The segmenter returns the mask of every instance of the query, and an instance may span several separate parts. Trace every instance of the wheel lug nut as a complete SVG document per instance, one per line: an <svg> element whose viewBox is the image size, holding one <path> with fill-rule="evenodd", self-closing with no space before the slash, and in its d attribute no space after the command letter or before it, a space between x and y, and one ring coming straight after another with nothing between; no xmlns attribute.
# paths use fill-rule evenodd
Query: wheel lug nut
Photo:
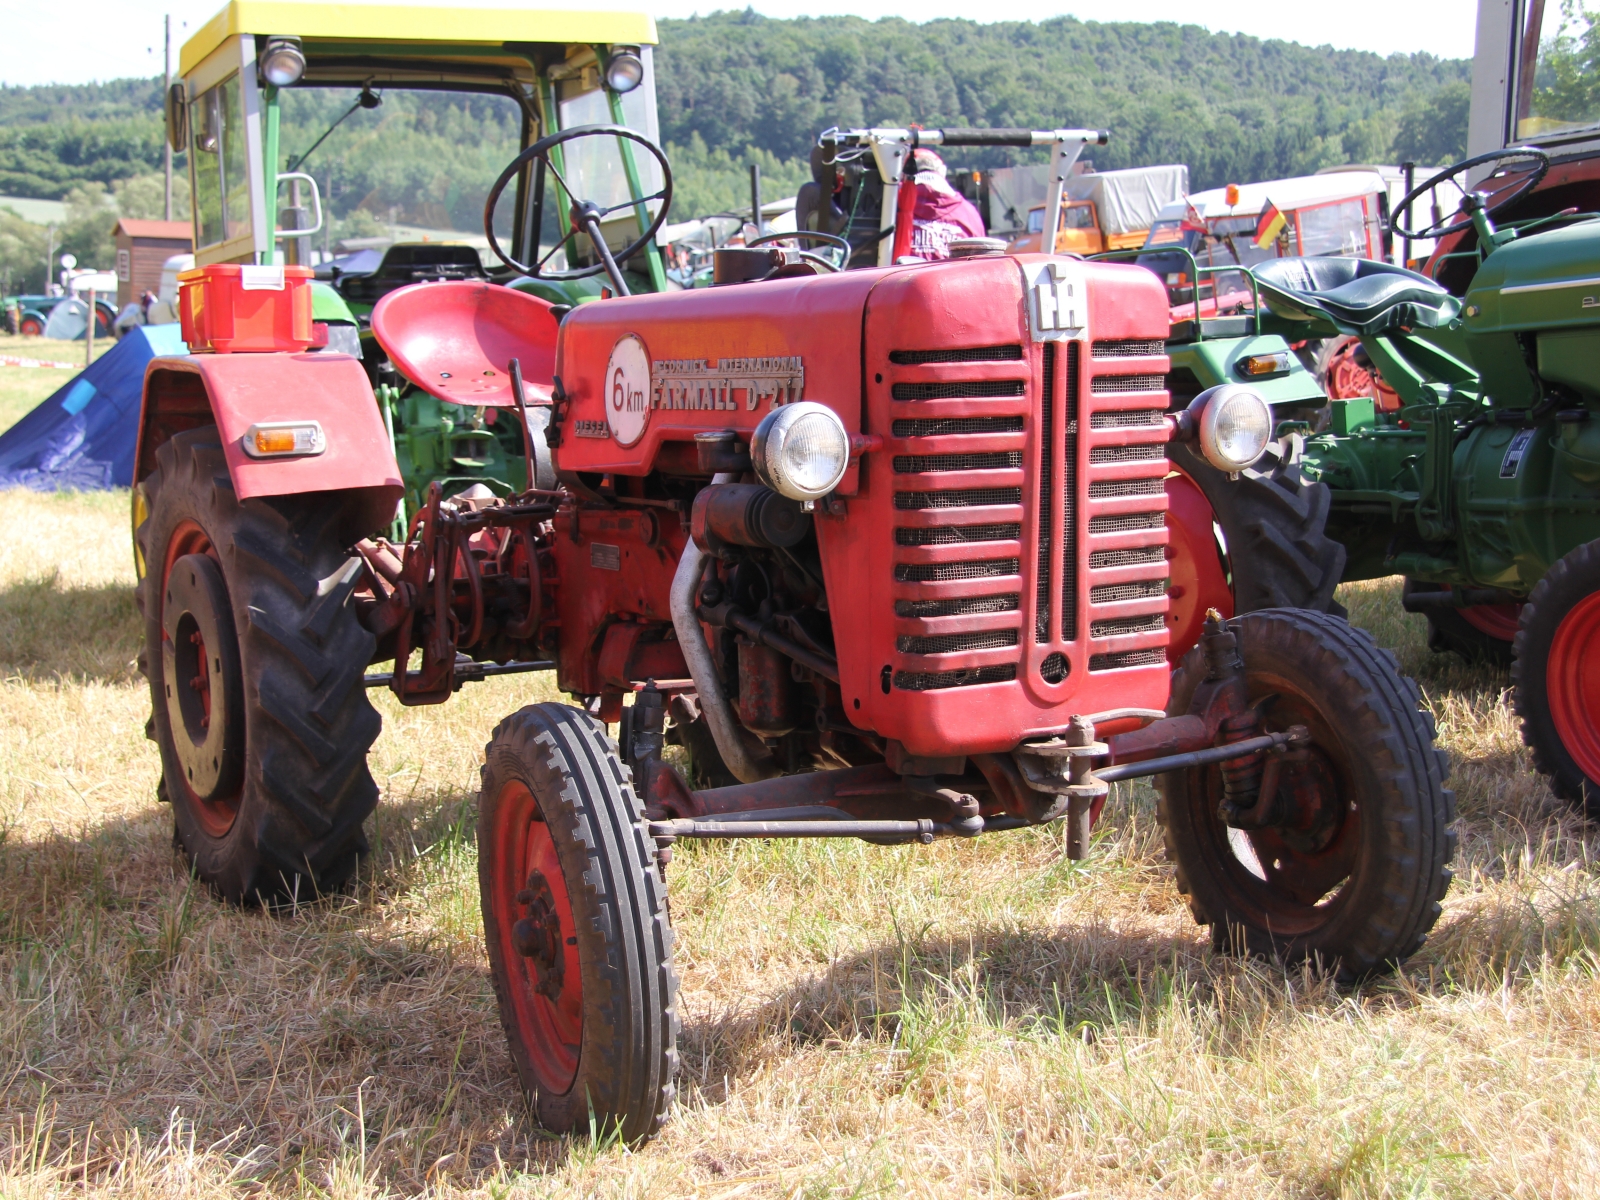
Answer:
<svg viewBox="0 0 1600 1200"><path fill-rule="evenodd" d="M515 902L520 905L527 905L532 903L535 897L531 889L524 888L517 893L514 898Z"/></svg>

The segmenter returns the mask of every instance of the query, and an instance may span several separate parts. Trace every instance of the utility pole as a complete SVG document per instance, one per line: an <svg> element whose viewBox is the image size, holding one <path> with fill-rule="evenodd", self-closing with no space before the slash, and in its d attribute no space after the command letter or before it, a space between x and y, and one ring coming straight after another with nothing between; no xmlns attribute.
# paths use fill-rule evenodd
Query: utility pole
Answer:
<svg viewBox="0 0 1600 1200"><path fill-rule="evenodd" d="M55 256L55 228L54 223L47 225L47 251L44 261L45 266L43 291L48 295L54 295L51 285L51 278Z"/></svg>
<svg viewBox="0 0 1600 1200"><path fill-rule="evenodd" d="M164 218L168 221L173 220L173 155L170 130L168 129L164 147ZM164 17L164 63L163 86L163 108L165 112L171 85L170 42L170 13Z"/></svg>

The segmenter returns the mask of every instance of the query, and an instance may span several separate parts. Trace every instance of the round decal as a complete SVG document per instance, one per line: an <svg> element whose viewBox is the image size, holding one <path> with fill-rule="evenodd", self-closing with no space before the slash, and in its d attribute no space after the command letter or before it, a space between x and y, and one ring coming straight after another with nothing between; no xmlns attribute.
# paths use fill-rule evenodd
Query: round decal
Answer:
<svg viewBox="0 0 1600 1200"><path fill-rule="evenodd" d="M604 380L604 399L608 424L617 443L624 447L633 445L643 436L649 417L650 379L650 359L644 344L637 336L628 333L617 341L610 355Z"/></svg>

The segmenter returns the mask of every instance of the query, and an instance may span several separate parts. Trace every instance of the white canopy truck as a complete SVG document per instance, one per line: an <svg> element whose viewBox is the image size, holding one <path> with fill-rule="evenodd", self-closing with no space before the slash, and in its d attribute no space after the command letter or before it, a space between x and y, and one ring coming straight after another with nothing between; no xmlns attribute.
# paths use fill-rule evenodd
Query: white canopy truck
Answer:
<svg viewBox="0 0 1600 1200"><path fill-rule="evenodd" d="M1090 254L1142 246L1159 213L1169 204L1181 201L1188 189L1188 168L1183 165L1163 165L1074 175L1064 181L1054 252ZM1010 252L1039 252L1043 247L1047 200L1029 207L1025 232L1014 238L1008 248ZM1023 179L999 181L1004 172L996 171L992 188L1021 187ZM1014 173L1043 168L1015 168Z"/></svg>

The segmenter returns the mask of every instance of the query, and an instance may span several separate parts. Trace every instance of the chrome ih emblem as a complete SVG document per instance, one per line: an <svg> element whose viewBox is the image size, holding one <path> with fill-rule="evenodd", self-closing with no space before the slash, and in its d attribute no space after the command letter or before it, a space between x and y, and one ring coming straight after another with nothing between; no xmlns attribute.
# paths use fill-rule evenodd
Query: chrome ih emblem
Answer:
<svg viewBox="0 0 1600 1200"><path fill-rule="evenodd" d="M1087 320L1087 292L1079 264L1072 260L1053 259L1046 262L1029 264L1025 267L1028 291L1030 321L1033 341L1075 339L1085 336Z"/></svg>

